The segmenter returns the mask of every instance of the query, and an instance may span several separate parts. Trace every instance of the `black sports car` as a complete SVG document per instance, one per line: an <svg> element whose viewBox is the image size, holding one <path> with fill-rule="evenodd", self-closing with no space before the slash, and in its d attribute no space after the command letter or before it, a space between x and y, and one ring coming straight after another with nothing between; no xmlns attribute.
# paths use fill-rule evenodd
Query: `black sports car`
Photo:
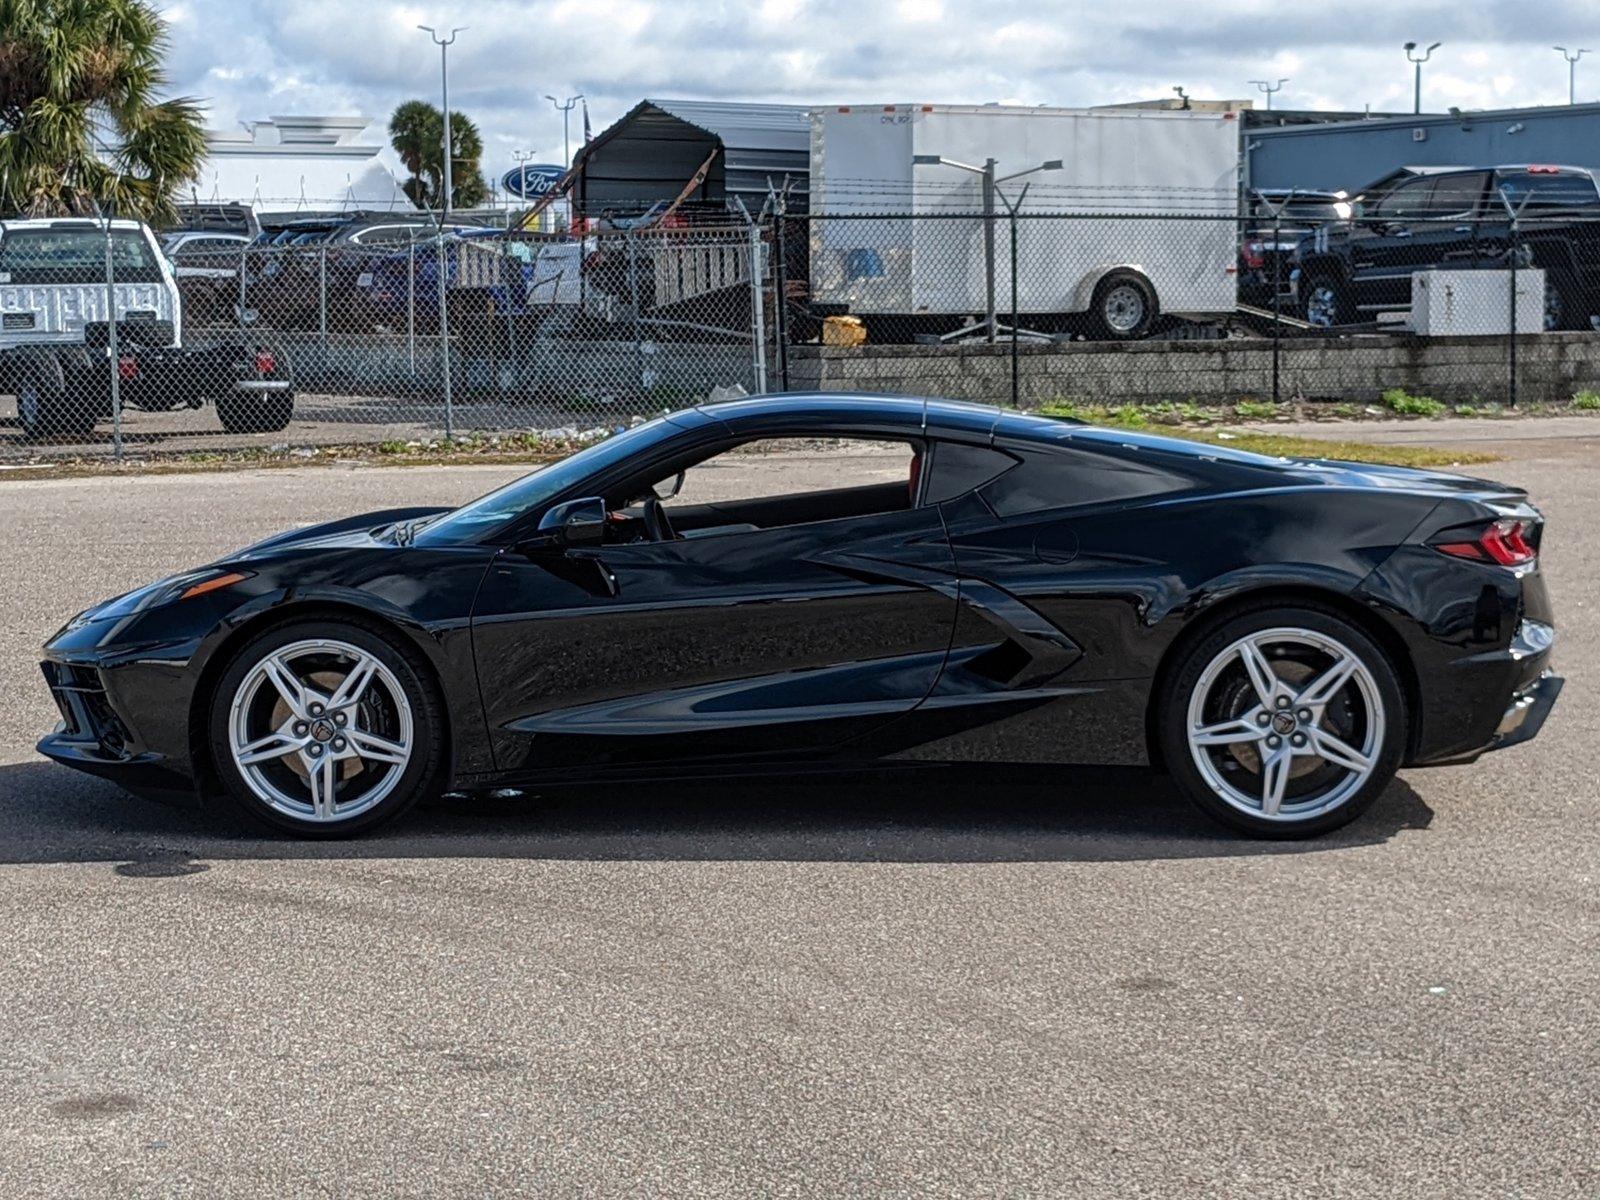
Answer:
<svg viewBox="0 0 1600 1200"><path fill-rule="evenodd" d="M460 508L383 511L285 534L79 614L47 644L44 671L64 718L40 751L138 790L226 795L252 815L294 834L350 834L396 816L425 793L591 778L848 762L979 760L1005 762L1150 765L1166 769L1204 810L1240 830L1273 837L1319 833L1355 818L1400 767L1455 763L1535 736L1562 685L1547 669L1555 631L1537 559L1543 521L1520 490L1452 475L1324 461L1285 460L963 404L873 396L788 395L697 407L641 424ZM841 488L691 504L685 480L716 478L714 458L737 448L791 437L868 445L869 479Z"/></svg>

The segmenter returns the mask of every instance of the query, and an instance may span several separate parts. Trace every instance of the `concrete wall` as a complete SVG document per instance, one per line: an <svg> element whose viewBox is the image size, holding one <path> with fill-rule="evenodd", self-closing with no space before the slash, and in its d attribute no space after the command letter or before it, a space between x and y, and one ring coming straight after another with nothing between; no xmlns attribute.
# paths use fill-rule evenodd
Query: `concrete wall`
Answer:
<svg viewBox="0 0 1600 1200"><path fill-rule="evenodd" d="M1169 401L1217 404L1272 397L1273 341L1254 338L1217 341L1023 345L1018 348L1019 402L1026 407L1052 402L1121 404ZM1372 336L1359 338L1283 340L1279 368L1282 399L1370 402L1394 386L1450 402L1504 403L1508 396L1509 346L1506 338ZM790 350L790 386L794 389L904 393L993 402L1011 401L1010 346L992 346L925 346L797 347ZM1583 333L1529 335L1518 340L1520 402L1564 402L1579 388L1600 387L1600 337Z"/></svg>
<svg viewBox="0 0 1600 1200"><path fill-rule="evenodd" d="M1600 169L1600 103L1461 114L1461 118L1428 115L1274 128L1255 128L1244 131L1246 180L1250 186L1268 188L1296 187L1355 190L1404 165L1489 166L1514 163L1555 163Z"/></svg>

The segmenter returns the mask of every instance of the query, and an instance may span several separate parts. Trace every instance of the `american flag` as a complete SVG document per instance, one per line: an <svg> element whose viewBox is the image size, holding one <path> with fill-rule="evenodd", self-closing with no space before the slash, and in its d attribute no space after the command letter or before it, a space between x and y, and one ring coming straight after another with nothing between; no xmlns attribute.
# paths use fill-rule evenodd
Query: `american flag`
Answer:
<svg viewBox="0 0 1600 1200"><path fill-rule="evenodd" d="M592 141L593 137L590 122L589 113L586 100L583 100L583 139L586 144Z"/></svg>

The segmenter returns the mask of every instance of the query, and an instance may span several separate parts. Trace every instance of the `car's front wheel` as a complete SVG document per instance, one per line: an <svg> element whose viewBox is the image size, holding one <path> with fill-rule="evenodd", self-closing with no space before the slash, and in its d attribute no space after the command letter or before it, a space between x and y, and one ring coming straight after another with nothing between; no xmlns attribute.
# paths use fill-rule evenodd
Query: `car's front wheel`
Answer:
<svg viewBox="0 0 1600 1200"><path fill-rule="evenodd" d="M1161 746L1167 765L1184 791L1203 811L1237 830L1265 837L1300 837L1326 832L1355 819L1377 798L1397 770L1404 743L1405 707L1395 669L1382 649L1347 619L1323 608L1271 606L1239 614L1188 647L1174 669L1159 718Z"/></svg>
<svg viewBox="0 0 1600 1200"><path fill-rule="evenodd" d="M363 623L306 621L271 628L239 650L221 676L210 706L211 757L225 790L245 813L271 826L303 836L346 836L368 830L401 814L437 784L444 738L442 705L417 654L395 644L380 629Z"/></svg>

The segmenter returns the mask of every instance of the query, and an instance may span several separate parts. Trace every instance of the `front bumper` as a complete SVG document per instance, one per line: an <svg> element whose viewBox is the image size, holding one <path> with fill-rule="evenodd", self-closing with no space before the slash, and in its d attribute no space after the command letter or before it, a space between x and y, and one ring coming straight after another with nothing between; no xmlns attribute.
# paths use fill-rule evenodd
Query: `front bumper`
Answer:
<svg viewBox="0 0 1600 1200"><path fill-rule="evenodd" d="M185 764L144 744L118 713L102 672L92 665L49 660L41 666L62 718L55 729L37 743L38 752L61 764L109 780L138 793L169 799L192 798L194 789Z"/></svg>

